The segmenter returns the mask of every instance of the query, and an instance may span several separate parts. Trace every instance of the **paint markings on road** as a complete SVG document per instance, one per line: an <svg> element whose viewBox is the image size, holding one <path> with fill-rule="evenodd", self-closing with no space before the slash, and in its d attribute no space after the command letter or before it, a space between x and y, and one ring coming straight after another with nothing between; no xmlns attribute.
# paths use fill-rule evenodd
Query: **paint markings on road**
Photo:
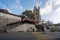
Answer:
<svg viewBox="0 0 60 40"><path fill-rule="evenodd" d="M37 39L38 40L45 40L49 38L53 38L52 37L51 35L44 34L40 34L40 32L32 32L32 33Z"/></svg>

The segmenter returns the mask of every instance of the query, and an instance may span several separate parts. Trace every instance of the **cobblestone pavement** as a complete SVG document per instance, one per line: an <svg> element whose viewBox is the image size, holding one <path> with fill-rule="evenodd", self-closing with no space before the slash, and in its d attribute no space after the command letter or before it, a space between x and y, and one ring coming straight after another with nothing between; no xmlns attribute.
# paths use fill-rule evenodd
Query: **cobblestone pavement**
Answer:
<svg viewBox="0 0 60 40"><path fill-rule="evenodd" d="M45 40L53 38L52 36L44 33L36 32L37 33L33 32L32 34L36 37L37 40Z"/></svg>
<svg viewBox="0 0 60 40"><path fill-rule="evenodd" d="M48 33L40 32L35 32L31 33L36 37L37 40L60 40L60 32L46 32Z"/></svg>

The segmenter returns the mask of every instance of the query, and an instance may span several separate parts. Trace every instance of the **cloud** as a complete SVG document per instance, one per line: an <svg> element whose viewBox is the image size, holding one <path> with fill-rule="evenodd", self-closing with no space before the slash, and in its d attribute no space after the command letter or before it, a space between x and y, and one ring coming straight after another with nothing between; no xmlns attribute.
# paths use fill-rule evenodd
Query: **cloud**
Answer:
<svg viewBox="0 0 60 40"><path fill-rule="evenodd" d="M52 0L54 1L54 5L60 5L60 0Z"/></svg>
<svg viewBox="0 0 60 40"><path fill-rule="evenodd" d="M10 13L17 14L17 15L22 14L20 13L24 10L22 5L21 4L20 0L13 0L9 1L9 3L7 7L6 5L8 4L4 4L0 2L0 6L2 6L0 8L7 9ZM7 1L7 3L8 3L8 2Z"/></svg>
<svg viewBox="0 0 60 40"><path fill-rule="evenodd" d="M40 11L41 15L47 14L55 10L52 9L56 7L56 6L60 6L60 0L48 0L46 3L44 8L40 8Z"/></svg>
<svg viewBox="0 0 60 40"><path fill-rule="evenodd" d="M13 2L11 2L10 7L11 11L12 10L14 14L19 14L17 15L22 14L20 13L24 10L22 5L21 4L20 0L16 0Z"/></svg>
<svg viewBox="0 0 60 40"><path fill-rule="evenodd" d="M14 1L18 4L21 2L18 0Z"/></svg>
<svg viewBox="0 0 60 40"><path fill-rule="evenodd" d="M54 22L55 23L60 23L60 17L59 19L60 15L60 0L48 0L46 3L44 8L39 8L41 9L40 12L40 13L42 16L45 15L47 16L48 13L49 15L52 14L49 18L49 16L45 19L47 19Z"/></svg>
<svg viewBox="0 0 60 40"><path fill-rule="evenodd" d="M53 22L56 23L60 23L60 7L58 7L54 12L54 14L52 18L54 19Z"/></svg>
<svg viewBox="0 0 60 40"><path fill-rule="evenodd" d="M47 1L44 8L40 8L40 14L42 15L50 13L52 10L52 1L48 0L50 1Z"/></svg>
<svg viewBox="0 0 60 40"><path fill-rule="evenodd" d="M4 9L6 9L11 13L13 12L8 8L7 7L7 6L0 2L0 6Z"/></svg>
<svg viewBox="0 0 60 40"><path fill-rule="evenodd" d="M41 5L41 4L40 0L34 0L34 3L37 7Z"/></svg>

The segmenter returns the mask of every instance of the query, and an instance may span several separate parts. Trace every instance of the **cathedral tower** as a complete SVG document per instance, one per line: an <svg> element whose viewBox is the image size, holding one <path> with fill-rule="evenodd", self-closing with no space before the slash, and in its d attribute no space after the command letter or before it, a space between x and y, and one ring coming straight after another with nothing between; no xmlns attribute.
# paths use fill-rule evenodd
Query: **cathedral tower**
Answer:
<svg viewBox="0 0 60 40"><path fill-rule="evenodd" d="M35 5L33 12L34 12L35 20L36 24L39 24L41 21L40 10L40 8L36 6Z"/></svg>

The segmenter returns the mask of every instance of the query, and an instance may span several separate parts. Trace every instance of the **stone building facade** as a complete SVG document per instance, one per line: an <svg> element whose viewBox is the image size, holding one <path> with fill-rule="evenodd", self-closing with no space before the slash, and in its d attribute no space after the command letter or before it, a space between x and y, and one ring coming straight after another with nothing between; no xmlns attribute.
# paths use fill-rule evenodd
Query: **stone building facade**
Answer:
<svg viewBox="0 0 60 40"><path fill-rule="evenodd" d="M41 22L40 10L39 6L38 9L35 5L33 12L35 16L35 20L33 22L31 19L27 20L29 19L25 19L20 16L10 13L6 10L2 10L1 8L0 13L0 30L1 28L0 32L2 29L3 31L6 30L8 32L17 32L24 31L22 32L32 31L36 32L38 29L34 26L37 25ZM25 20L22 20L23 19ZM2 26L1 27L1 25L2 25Z"/></svg>
<svg viewBox="0 0 60 40"><path fill-rule="evenodd" d="M1 10L3 10L3 11L1 11L0 14L0 24L7 24L19 21L21 21L21 17L17 15L11 13L5 12L4 11L4 10L2 8Z"/></svg>
<svg viewBox="0 0 60 40"><path fill-rule="evenodd" d="M35 16L35 20L36 24L39 24L41 21L40 9L40 8L35 6L33 12Z"/></svg>
<svg viewBox="0 0 60 40"><path fill-rule="evenodd" d="M5 25L16 22L21 21L21 17L19 16L8 12L8 10L4 9L0 9L0 31L1 31L5 30L7 26Z"/></svg>
<svg viewBox="0 0 60 40"><path fill-rule="evenodd" d="M34 22L32 22L28 20L23 20L25 21L15 23L9 24L7 26L7 32L34 32L32 31L36 32L38 30L35 26Z"/></svg>

